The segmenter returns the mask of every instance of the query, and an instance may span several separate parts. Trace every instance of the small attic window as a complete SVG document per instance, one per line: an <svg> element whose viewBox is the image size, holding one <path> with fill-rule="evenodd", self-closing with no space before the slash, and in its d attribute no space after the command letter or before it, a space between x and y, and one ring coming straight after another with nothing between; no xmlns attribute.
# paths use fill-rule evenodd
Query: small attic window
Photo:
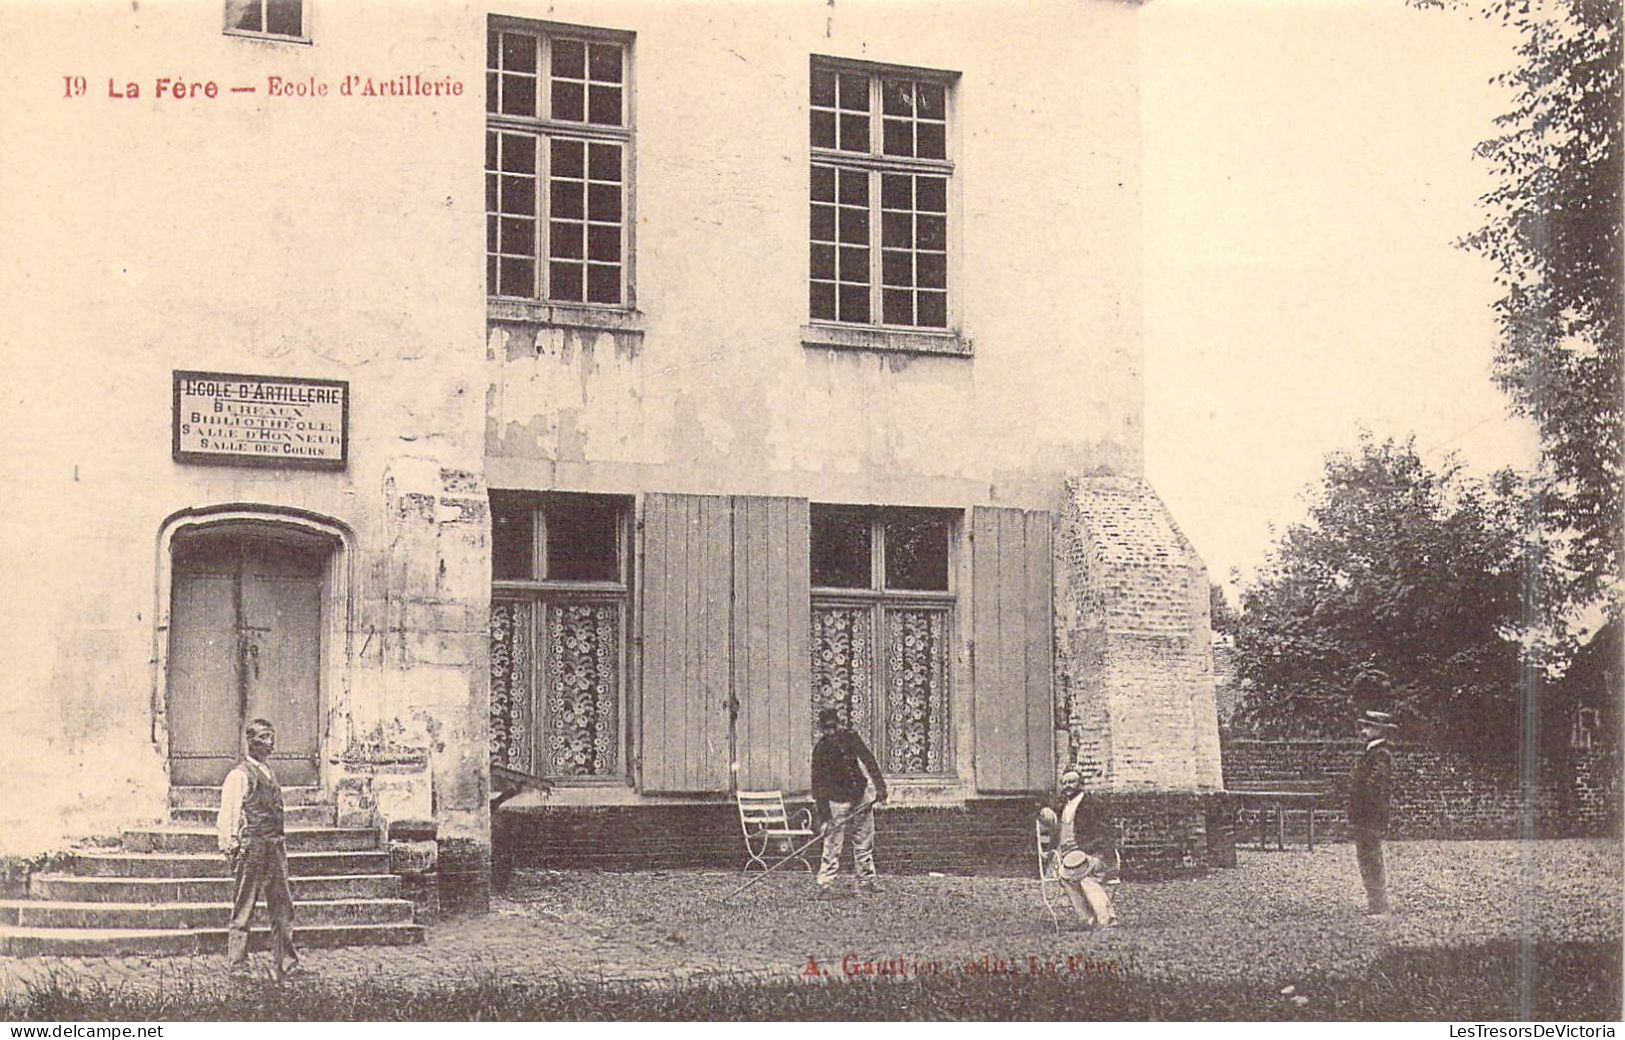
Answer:
<svg viewBox="0 0 1625 1040"><path fill-rule="evenodd" d="M229 34L292 40L308 42L306 0L225 0L225 32Z"/></svg>

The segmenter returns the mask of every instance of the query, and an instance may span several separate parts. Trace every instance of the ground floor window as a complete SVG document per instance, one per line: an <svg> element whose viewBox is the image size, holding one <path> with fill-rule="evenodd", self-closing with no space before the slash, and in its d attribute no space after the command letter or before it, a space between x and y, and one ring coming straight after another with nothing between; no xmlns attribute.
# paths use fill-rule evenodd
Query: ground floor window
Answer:
<svg viewBox="0 0 1625 1040"><path fill-rule="evenodd" d="M616 496L492 491L493 583L491 614L491 756L493 763L536 775L559 778L605 778L625 775L625 636L628 606L627 537L628 500Z"/></svg>
<svg viewBox="0 0 1625 1040"><path fill-rule="evenodd" d="M955 514L949 511L813 505L810 517L812 719L826 706L839 709L851 727L871 741L884 771L894 775L932 775L952 771L949 673L954 607L950 565Z"/></svg>

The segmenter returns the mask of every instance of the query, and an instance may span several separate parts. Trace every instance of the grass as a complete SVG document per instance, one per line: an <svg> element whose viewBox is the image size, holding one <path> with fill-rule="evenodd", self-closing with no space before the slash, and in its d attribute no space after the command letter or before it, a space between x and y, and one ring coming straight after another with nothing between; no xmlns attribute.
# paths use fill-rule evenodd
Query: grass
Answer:
<svg viewBox="0 0 1625 1040"><path fill-rule="evenodd" d="M26 1021L327 1020L354 1021L709 1020L1179 1020L1617 1020L1620 1016L1621 947L1616 941L1395 950L1379 959L1366 979L1308 977L1287 996L1260 982L1192 983L1140 975L1130 970L1068 972L1062 961L1056 974L981 974L950 967L937 974L789 982L783 978L642 982L567 979L516 981L493 976L422 986L379 986L363 980L321 979L278 987L267 980L236 984L195 976L155 988L52 975L32 982L0 1009L0 1017Z"/></svg>

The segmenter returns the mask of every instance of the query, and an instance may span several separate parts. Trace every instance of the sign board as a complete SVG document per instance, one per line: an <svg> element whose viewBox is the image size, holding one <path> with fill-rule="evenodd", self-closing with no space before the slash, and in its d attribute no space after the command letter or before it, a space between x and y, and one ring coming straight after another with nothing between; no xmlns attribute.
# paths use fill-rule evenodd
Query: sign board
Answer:
<svg viewBox="0 0 1625 1040"><path fill-rule="evenodd" d="M349 387L345 381L187 371L173 371L172 454L177 462L192 462L326 468L343 468L347 462Z"/></svg>

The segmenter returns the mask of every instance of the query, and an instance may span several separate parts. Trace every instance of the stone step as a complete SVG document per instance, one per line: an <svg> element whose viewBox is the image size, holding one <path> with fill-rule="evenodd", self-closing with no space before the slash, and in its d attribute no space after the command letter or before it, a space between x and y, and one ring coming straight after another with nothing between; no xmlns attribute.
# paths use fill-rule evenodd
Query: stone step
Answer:
<svg viewBox="0 0 1625 1040"><path fill-rule="evenodd" d="M331 804L312 804L306 805L288 806L285 811L285 824L290 827L333 827L336 822L336 807ZM202 826L212 828L216 827L219 811L216 807L171 808L170 821L176 825L191 828Z"/></svg>
<svg viewBox="0 0 1625 1040"><path fill-rule="evenodd" d="M0 956L91 956L215 954L224 951L227 936L224 929L168 930L136 929L67 929L0 926ZM295 944L301 948L379 945L409 945L423 941L424 926L412 923L295 926ZM269 928L254 928L250 935L250 949L261 950L270 948Z"/></svg>
<svg viewBox="0 0 1625 1040"><path fill-rule="evenodd" d="M25 928L115 930L205 929L226 927L232 910L230 903L177 903L153 905L130 903L85 903L37 900L0 900L0 925ZM381 899L377 900L330 900L295 902L295 923L299 925L325 925L411 923L413 905L405 900Z"/></svg>
<svg viewBox="0 0 1625 1040"><path fill-rule="evenodd" d="M218 849L218 836L213 829L200 827L161 826L123 831L122 846L126 851L140 853L204 853ZM380 832L374 828L309 827L305 828L288 828L285 833L288 852L329 851L353 851L377 849L380 844Z"/></svg>
<svg viewBox="0 0 1625 1040"><path fill-rule="evenodd" d="M169 804L176 808L219 808L221 787L217 786L176 786L169 789ZM332 799L323 788L316 786L291 786L282 788L284 806L331 803Z"/></svg>
<svg viewBox="0 0 1625 1040"><path fill-rule="evenodd" d="M76 876L92 878L227 878L230 873L225 857L217 852L188 854L140 853L116 850L87 849L72 851L66 869ZM373 849L364 851L322 852L289 852L289 875L295 878L322 875L386 874L389 869L389 857L386 851Z"/></svg>
<svg viewBox="0 0 1625 1040"><path fill-rule="evenodd" d="M163 877L81 877L64 874L37 874L29 879L30 898L70 902L155 903L198 903L230 901L234 883L230 877L171 878ZM399 876L387 874L358 874L352 875L291 877L294 900L373 899L398 898L401 886Z"/></svg>

